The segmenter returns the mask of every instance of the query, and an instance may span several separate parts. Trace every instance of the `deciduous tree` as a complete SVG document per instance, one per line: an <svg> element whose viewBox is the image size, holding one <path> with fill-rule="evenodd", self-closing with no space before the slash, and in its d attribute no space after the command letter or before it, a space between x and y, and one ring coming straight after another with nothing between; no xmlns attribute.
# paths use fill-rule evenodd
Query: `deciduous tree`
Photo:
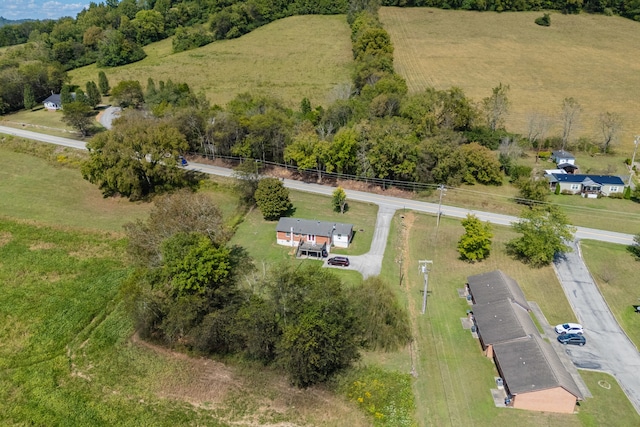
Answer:
<svg viewBox="0 0 640 427"><path fill-rule="evenodd" d="M338 211L343 214L347 206L347 197L346 193L343 188L339 186L334 191L332 197L332 202L334 210Z"/></svg>
<svg viewBox="0 0 640 427"><path fill-rule="evenodd" d="M490 97L484 98L482 104L488 126L493 132L499 128L504 126L504 120L510 104L508 98L509 85L504 85L501 83L492 89L492 94Z"/></svg>
<svg viewBox="0 0 640 427"><path fill-rule="evenodd" d="M187 141L178 130L167 124L136 116L118 119L113 130L102 133L93 138L87 145L90 155L88 161L82 165L82 176L99 187L105 196L121 195L135 200L144 198L154 193L160 193L184 187L197 185L195 176L182 168L179 157L188 147Z"/></svg>
<svg viewBox="0 0 640 427"><path fill-rule="evenodd" d="M606 112L599 115L599 123L603 138L602 149L602 153L608 153L611 147L617 140L618 135L622 127L622 118L619 114L611 112Z"/></svg>
<svg viewBox="0 0 640 427"><path fill-rule="evenodd" d="M561 113L561 117L563 125L562 140L562 149L564 150L569 142L572 131L578 126L578 122L581 110L581 107L577 100L571 97L563 99Z"/></svg>
<svg viewBox="0 0 640 427"><path fill-rule="evenodd" d="M491 231L491 227L488 222L482 223L475 215L469 214L461 223L465 229L465 233L459 239L457 248L461 259L472 262L485 260L490 254L493 235Z"/></svg>
<svg viewBox="0 0 640 427"><path fill-rule="evenodd" d="M553 261L555 254L567 252L572 249L564 242L573 239L575 228L569 225L566 215L553 205L537 206L523 211L520 220L512 225L515 231L522 234L522 236L510 241L507 245L508 252L522 261L535 267L547 265Z"/></svg>
<svg viewBox="0 0 640 427"><path fill-rule="evenodd" d="M62 111L63 115L62 120L80 132L82 136L86 136L94 121L91 115L92 109L89 105L80 101L76 101L65 104Z"/></svg>
<svg viewBox="0 0 640 427"><path fill-rule="evenodd" d="M119 82L112 90L112 96L113 102L123 108L131 107L138 108L144 103L144 97L141 85L140 85L139 81L134 81L128 80Z"/></svg>

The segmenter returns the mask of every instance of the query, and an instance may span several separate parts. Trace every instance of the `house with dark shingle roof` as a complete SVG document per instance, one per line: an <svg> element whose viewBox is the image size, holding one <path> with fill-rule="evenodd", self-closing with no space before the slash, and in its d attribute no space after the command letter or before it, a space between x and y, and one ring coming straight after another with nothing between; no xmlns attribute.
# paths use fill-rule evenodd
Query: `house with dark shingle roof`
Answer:
<svg viewBox="0 0 640 427"><path fill-rule="evenodd" d="M51 94L50 96L46 98L43 102L45 108L52 111L54 110L58 110L62 108L61 98L61 94Z"/></svg>
<svg viewBox="0 0 640 427"><path fill-rule="evenodd" d="M624 182L619 176L599 175L567 174L559 174L553 173L547 175L551 191L555 191L558 185L560 188L560 192L564 194L580 194L584 197L591 197L595 198L599 195L608 196L614 193L623 193L625 186Z"/></svg>
<svg viewBox="0 0 640 427"><path fill-rule="evenodd" d="M496 366L504 382L505 387L508 393L512 398L512 406L521 409L563 413L573 413L577 400L583 400L583 396L571 375L565 368L560 359L549 343L544 341L538 334L532 334L526 338L495 344L494 349Z"/></svg>
<svg viewBox="0 0 640 427"><path fill-rule="evenodd" d="M513 407L523 409L573 414L577 400L584 399L577 385L560 360L550 343L543 340L531 316L530 306L517 282L499 270L467 277L467 287L473 303L471 315L485 356L493 358Z"/></svg>
<svg viewBox="0 0 640 427"><path fill-rule="evenodd" d="M353 225L350 224L284 217L279 220L276 229L276 237L277 243L281 245L294 247L296 246L306 251L308 255L317 256L332 246L347 248L352 240L353 234Z"/></svg>

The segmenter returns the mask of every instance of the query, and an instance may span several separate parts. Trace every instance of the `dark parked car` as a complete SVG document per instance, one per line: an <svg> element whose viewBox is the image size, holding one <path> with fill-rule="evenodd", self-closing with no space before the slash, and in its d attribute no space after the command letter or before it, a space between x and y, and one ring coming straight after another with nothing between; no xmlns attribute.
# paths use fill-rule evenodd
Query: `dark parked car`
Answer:
<svg viewBox="0 0 640 427"><path fill-rule="evenodd" d="M586 344L586 338L581 334L574 334L568 333L570 334L563 334L558 336L557 338L559 342L566 345L569 344L582 346Z"/></svg>
<svg viewBox="0 0 640 427"><path fill-rule="evenodd" d="M327 259L327 262L329 265L344 266L346 267L350 265L349 259L346 257L338 256Z"/></svg>

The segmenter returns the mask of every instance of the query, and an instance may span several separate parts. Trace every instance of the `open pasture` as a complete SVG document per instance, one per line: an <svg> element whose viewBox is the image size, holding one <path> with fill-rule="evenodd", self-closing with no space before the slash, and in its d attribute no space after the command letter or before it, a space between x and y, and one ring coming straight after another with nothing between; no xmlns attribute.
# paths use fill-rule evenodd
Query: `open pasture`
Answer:
<svg viewBox="0 0 640 427"><path fill-rule="evenodd" d="M491 95L491 90L500 83L510 86L509 96L511 107L506 124L508 130L527 135L529 116L536 113L553 118L553 125L548 135L560 135L562 130L560 116L562 99L574 97L583 106L578 127L571 137L587 136L598 140L602 137L597 117L603 112L619 113L624 121L619 145L613 148L632 155L633 135L640 134L640 99L637 95L640 79L640 23L619 17L583 14L567 15L551 12L551 27L540 27L533 22L542 12L501 13L441 10L426 8L381 8L380 17L394 44L394 62L396 71L406 79L411 93L430 87L442 90L455 86L462 88L467 96L478 102Z"/></svg>
<svg viewBox="0 0 640 427"><path fill-rule="evenodd" d="M331 101L331 91L336 86L350 81L351 52L350 31L344 16L322 16L313 15L284 18L259 28L237 39L217 41L200 48L175 54L171 53L171 38L146 46L147 57L141 61L120 67L104 69L112 88L122 80L138 80L145 87L149 77L155 81L171 79L175 82L186 82L195 93L203 91L211 103L223 105L240 93L246 92L276 96L284 101L288 107L297 108L304 97L308 97L313 105L328 105ZM83 86L90 80L97 81L99 70L95 64L69 72L73 83Z"/></svg>

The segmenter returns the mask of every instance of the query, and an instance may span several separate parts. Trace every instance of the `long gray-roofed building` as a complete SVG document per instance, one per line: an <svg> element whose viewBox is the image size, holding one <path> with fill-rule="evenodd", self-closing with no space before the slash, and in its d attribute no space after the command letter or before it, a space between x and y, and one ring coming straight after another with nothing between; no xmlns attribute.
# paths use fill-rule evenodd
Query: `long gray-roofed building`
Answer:
<svg viewBox="0 0 640 427"><path fill-rule="evenodd" d="M473 302L472 316L482 347L487 357L492 357L506 389L511 397L511 405L515 408L564 413L574 413L576 401L584 399L570 374L562 364L550 343L543 340L530 314L531 310L520 287L515 280L500 271L494 271L468 277L467 286Z"/></svg>

